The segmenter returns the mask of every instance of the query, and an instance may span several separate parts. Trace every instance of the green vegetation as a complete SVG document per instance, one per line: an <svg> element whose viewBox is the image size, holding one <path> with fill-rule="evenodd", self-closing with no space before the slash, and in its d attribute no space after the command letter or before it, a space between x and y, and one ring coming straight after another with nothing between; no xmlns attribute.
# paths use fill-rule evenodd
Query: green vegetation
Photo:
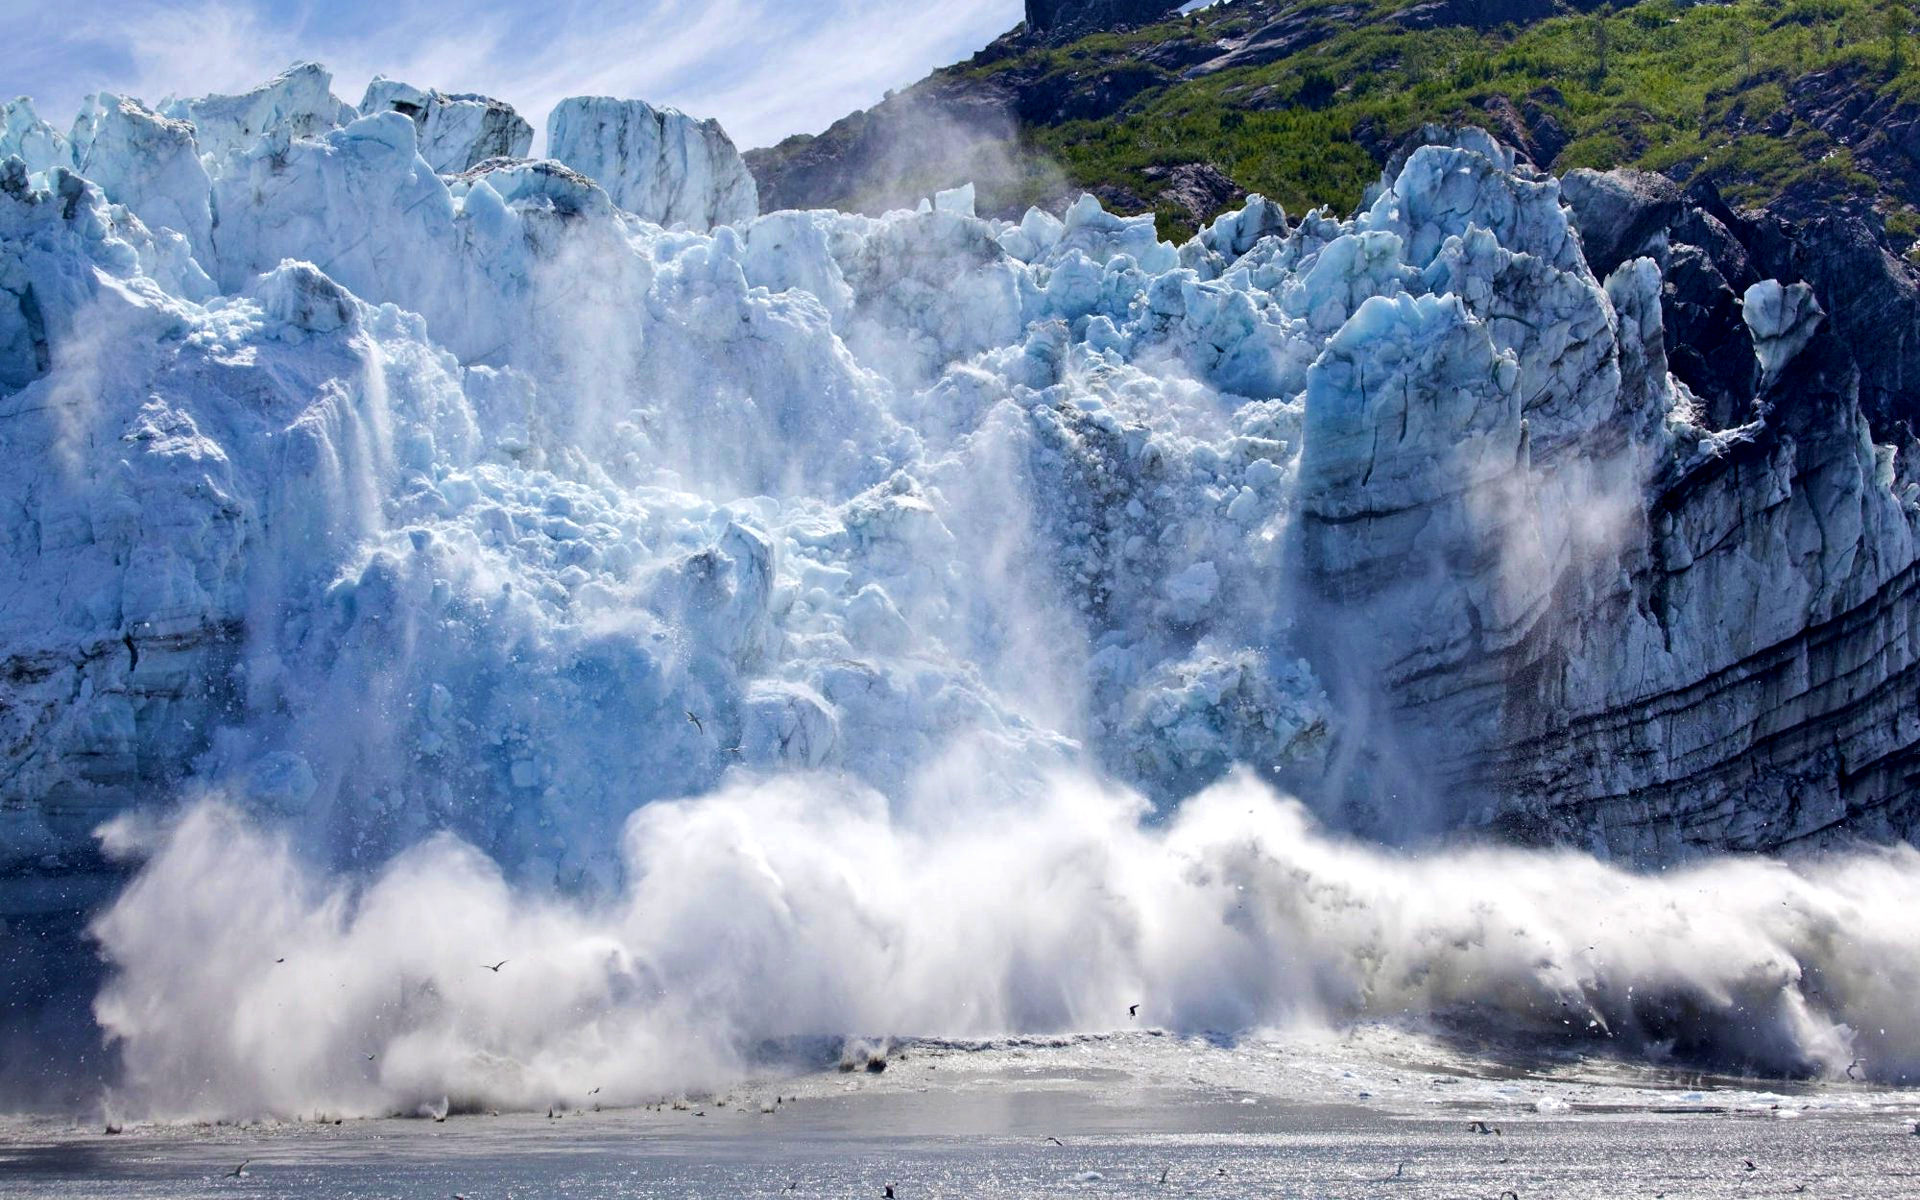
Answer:
<svg viewBox="0 0 1920 1200"><path fill-rule="evenodd" d="M1794 186L1831 194L1875 194L1879 185L1856 165L1852 151L1804 121L1788 101L1810 73L1837 71L1831 90L1920 101L1920 60L1910 39L1915 17L1900 0L1755 0L1686 6L1670 0L1650 0L1614 11L1559 16L1521 28L1408 30L1391 21L1395 0L1334 5L1333 0L1309 0L1283 10L1323 24L1325 40L1276 62L1183 79L1173 72L1113 116L1028 127L1032 147L1055 161L1076 185L1115 184L1152 197L1160 187L1144 173L1151 167L1210 161L1246 190L1266 193L1296 212L1317 204L1348 210L1378 173L1362 140L1387 145L1427 122L1489 121L1485 105L1496 97L1549 118L1565 137L1551 168L1637 166L1682 179L1709 176L1736 202L1759 201ZM1240 2L1145 29L958 67L955 73L985 75L1017 68L1035 78L1107 70L1189 30L1210 40L1252 23ZM1910 208L1886 202L1899 228L1919 228ZM1162 223L1176 233L1184 214L1164 209Z"/></svg>

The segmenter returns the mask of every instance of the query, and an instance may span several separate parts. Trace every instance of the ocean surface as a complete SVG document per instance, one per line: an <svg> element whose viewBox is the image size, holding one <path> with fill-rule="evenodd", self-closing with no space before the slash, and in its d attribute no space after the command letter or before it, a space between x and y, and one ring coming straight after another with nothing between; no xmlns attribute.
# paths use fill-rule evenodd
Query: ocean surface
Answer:
<svg viewBox="0 0 1920 1200"><path fill-rule="evenodd" d="M109 1136L100 1123L36 1118L0 1122L0 1194L12 1197L520 1197L782 1196L909 1197L1041 1196L1558 1197L1920 1197L1920 1092L1839 1082L1819 1084L1707 1076L1585 1057L1522 1056L1371 1025L1346 1034L1280 1033L1234 1041L1142 1033L981 1043L903 1042L890 1046L885 1072L827 1070L755 1079L723 1095L667 1098L659 1107L595 1111L590 1102L547 1113L459 1114L433 1118L139 1126Z"/></svg>

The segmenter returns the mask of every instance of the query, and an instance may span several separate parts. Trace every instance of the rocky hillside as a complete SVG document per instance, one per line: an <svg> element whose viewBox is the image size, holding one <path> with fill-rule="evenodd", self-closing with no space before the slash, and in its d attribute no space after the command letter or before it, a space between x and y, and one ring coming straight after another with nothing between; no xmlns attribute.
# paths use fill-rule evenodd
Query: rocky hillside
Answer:
<svg viewBox="0 0 1920 1200"><path fill-rule="evenodd" d="M1033 0L1027 21L979 53L812 137L797 137L748 156L769 207L885 208L973 178L985 209L1006 214L1086 188L1121 209L1156 209L1165 234L1188 230L1251 191L1279 200L1292 213L1317 205L1348 211L1397 146L1426 123L1481 125L1545 169L1639 167L1684 185L1707 180L1737 205L1789 200L1801 208L1840 200L1871 216L1901 253L1920 235L1920 75L1909 47L1910 13L1898 0L1749 0L1713 6L1658 0L1592 12L1587 0L1233 0L1156 21L1171 5L1103 0Z"/></svg>

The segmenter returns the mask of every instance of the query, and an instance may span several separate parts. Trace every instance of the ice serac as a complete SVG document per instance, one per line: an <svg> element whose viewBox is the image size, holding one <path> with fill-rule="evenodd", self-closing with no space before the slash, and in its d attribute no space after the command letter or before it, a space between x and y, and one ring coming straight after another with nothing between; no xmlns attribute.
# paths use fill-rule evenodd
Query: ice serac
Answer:
<svg viewBox="0 0 1920 1200"><path fill-rule="evenodd" d="M756 186L740 155L716 120L698 120L671 108L657 109L643 101L593 97L563 99L548 119L548 150L552 157L599 182L619 207L665 227L683 226L699 230L751 221L760 212Z"/></svg>
<svg viewBox="0 0 1920 1200"><path fill-rule="evenodd" d="M88 98L73 127L69 143L74 170L98 184L114 202L126 206L150 227L173 230L187 239L197 255L211 249L212 211L210 201L211 181L201 161L193 125L187 121L164 117L136 100L104 93Z"/></svg>
<svg viewBox="0 0 1920 1200"><path fill-rule="evenodd" d="M363 116L392 110L407 116L417 125L419 153L438 174L459 174L491 158L524 158L530 150L534 130L508 103L475 94L447 94L434 89L422 90L401 82L377 76L369 85L358 111Z"/></svg>
<svg viewBox="0 0 1920 1200"><path fill-rule="evenodd" d="M306 62L295 65L263 85L238 95L215 95L174 102L166 107L164 115L191 123L201 154L216 158L248 149L260 138L273 131L286 138L315 136L349 122L357 115L352 108L331 94L332 74L319 63Z"/></svg>
<svg viewBox="0 0 1920 1200"><path fill-rule="evenodd" d="M0 162L11 157L20 157L30 173L44 171L56 166L72 166L67 140L60 132L40 118L29 98L19 97L0 106Z"/></svg>

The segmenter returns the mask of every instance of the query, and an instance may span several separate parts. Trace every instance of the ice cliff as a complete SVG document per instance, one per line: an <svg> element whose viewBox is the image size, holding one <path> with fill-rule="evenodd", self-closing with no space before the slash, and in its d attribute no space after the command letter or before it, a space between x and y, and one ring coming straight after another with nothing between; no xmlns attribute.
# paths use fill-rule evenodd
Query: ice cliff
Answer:
<svg viewBox="0 0 1920 1200"><path fill-rule="evenodd" d="M1803 283L1755 282L1743 294L1758 390L1752 413L1724 426L1666 368L1659 262L1633 256L1596 278L1560 184L1471 133L1406 155L1357 214L1288 216L1258 196L1181 247L1090 199L1013 223L976 219L965 191L883 217L755 210L752 185L717 128L631 102L566 101L548 129L554 160L524 160L525 127L498 103L377 81L357 113L304 66L249 94L151 107L103 94L64 135L16 101L0 129L0 539L0 910L69 904L103 871L91 834L107 816L214 788L293 831L317 861L365 865L448 828L540 886L611 887L616 830L636 804L711 791L731 775L827 768L892 794L965 755L970 788L1013 790L1054 764L1087 762L1169 804L1241 764L1299 791L1340 824L1393 839L1473 825L1651 862L1706 849L1913 833L1915 489L1907 450L1874 443L1853 360Z"/></svg>
<svg viewBox="0 0 1920 1200"><path fill-rule="evenodd" d="M439 174L459 174L491 158L521 158L527 155L533 140L533 128L509 106L491 98L470 94L447 94L434 90L424 91L386 78L376 78L369 86L358 111L360 116L395 110L412 119L418 131L418 149L422 158Z"/></svg>
<svg viewBox="0 0 1920 1200"><path fill-rule="evenodd" d="M684 225L700 229L748 221L758 215L757 189L736 148L716 120L696 120L673 109L656 109L642 101L580 96L560 102L547 126L551 155L601 182L616 205L662 226Z"/></svg>

